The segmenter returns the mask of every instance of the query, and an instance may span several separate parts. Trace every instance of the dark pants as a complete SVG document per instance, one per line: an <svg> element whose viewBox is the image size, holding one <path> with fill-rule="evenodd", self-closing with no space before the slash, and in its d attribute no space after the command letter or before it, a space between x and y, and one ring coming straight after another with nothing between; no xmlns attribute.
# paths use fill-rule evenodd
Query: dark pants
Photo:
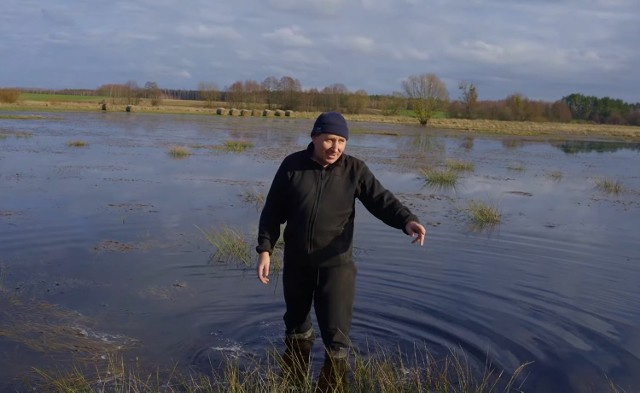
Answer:
<svg viewBox="0 0 640 393"><path fill-rule="evenodd" d="M324 268L298 266L294 263L285 264L283 275L283 286L286 308L284 319L287 334L303 333L311 328L310 310L313 303L323 342L327 350L335 352L350 346L348 335L351 328L355 288L356 266L352 263Z"/></svg>

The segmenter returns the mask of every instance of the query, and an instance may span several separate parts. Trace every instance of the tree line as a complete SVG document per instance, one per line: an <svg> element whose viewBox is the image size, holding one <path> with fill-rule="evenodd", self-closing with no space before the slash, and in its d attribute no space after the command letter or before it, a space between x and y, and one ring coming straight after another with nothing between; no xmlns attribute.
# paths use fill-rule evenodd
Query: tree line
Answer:
<svg viewBox="0 0 640 393"><path fill-rule="evenodd" d="M373 113L387 115L413 114L420 123L425 125L435 116L458 118L543 122L547 121L560 122L578 121L605 124L640 125L640 103L631 104L618 99L606 97L601 98L574 93L553 102L530 99L520 93L513 93L501 100L481 100L477 85L466 80L458 84L458 97L451 100L446 86L436 74L427 73L410 76L401 83L401 90L390 94L369 95L365 90L350 91L343 83L331 84L321 89L315 88L304 90L299 80L290 76L277 77L269 76L261 82L253 80L237 81L221 89L215 82L201 81L195 90L161 88L156 82L146 82L142 88L134 81L118 84L104 84L95 89L28 90L34 92L101 96L111 103L138 104L141 99L149 99L152 105L160 105L163 99L198 100L206 107L227 106L242 109L262 108L301 111L325 111L334 110L352 114Z"/></svg>

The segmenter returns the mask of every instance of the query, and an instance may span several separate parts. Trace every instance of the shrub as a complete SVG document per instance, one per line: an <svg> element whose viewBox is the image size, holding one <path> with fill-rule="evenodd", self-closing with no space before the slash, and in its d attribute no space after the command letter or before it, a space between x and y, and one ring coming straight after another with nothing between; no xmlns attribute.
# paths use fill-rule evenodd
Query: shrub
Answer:
<svg viewBox="0 0 640 393"><path fill-rule="evenodd" d="M0 102L5 103L13 103L17 102L20 97L20 90L13 88L0 88Z"/></svg>

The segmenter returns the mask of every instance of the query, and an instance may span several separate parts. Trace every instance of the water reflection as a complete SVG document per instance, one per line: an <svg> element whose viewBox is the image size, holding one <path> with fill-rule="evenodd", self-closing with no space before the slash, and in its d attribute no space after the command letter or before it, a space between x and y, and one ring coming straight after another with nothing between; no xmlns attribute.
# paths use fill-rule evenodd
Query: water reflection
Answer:
<svg viewBox="0 0 640 393"><path fill-rule="evenodd" d="M599 153L614 152L621 150L640 151L640 143L621 142L601 141L564 141L559 143L551 143L551 145L561 150L565 153L569 154L586 153L595 152Z"/></svg>

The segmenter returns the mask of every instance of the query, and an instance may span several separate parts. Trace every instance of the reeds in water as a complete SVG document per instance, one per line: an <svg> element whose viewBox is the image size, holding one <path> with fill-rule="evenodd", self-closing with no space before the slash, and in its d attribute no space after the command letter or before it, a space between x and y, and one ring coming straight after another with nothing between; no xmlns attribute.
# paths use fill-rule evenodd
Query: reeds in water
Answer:
<svg viewBox="0 0 640 393"><path fill-rule="evenodd" d="M223 146L223 150L230 152L242 152L248 149L253 147L253 143L248 141L237 140L235 141L226 141Z"/></svg>
<svg viewBox="0 0 640 393"><path fill-rule="evenodd" d="M452 170L447 169L443 170L437 169L421 169L420 173L424 180L426 185L431 187L444 189L455 188L459 176L457 172Z"/></svg>
<svg viewBox="0 0 640 393"><path fill-rule="evenodd" d="M616 195L622 193L624 190L622 183L618 180L607 178L597 178L596 181L596 188L602 192L609 194L613 194Z"/></svg>
<svg viewBox="0 0 640 393"><path fill-rule="evenodd" d="M467 209L470 215L471 222L476 226L482 228L488 226L493 226L499 224L501 221L501 215L500 211L498 207L484 202L476 201L470 201Z"/></svg>
<svg viewBox="0 0 640 393"><path fill-rule="evenodd" d="M461 161L455 160L448 160L446 164L447 169L457 172L473 172L475 169L475 164L470 162Z"/></svg>
<svg viewBox="0 0 640 393"><path fill-rule="evenodd" d="M215 251L211 256L212 260L219 262L234 263L247 267L253 265L253 254L249 245L241 231L227 226L220 226L222 227L212 229L208 231L199 228L209 243L214 247Z"/></svg>
<svg viewBox="0 0 640 393"><path fill-rule="evenodd" d="M313 371L296 377L286 372L285 363L279 354L273 352L265 361L253 360L242 362L235 358L227 358L217 369L213 369L205 375L193 371L182 373L177 366L168 371L158 370L147 375L133 365L126 364L122 358L110 356L101 364L91 368L75 367L69 371L58 370L51 373L41 369L35 369L36 384L45 391L58 392L165 392L203 393L232 392L309 392L318 391L317 386L324 370L319 373L318 382L313 380ZM360 355L344 361L341 376L329 382L321 391L366 393L373 392L414 392L437 393L451 392L470 393L491 393L521 391L525 378L524 373L529 363L524 363L510 374L486 364L484 370L476 371L463 354L451 353L443 359L437 359L421 350L416 350L414 354L393 353L378 350L366 356ZM301 367L309 369L307 365L290 364L289 367Z"/></svg>
<svg viewBox="0 0 640 393"><path fill-rule="evenodd" d="M69 141L67 144L68 147L75 147L77 148L84 147L88 146L88 143L86 141L80 140L72 140L74 141Z"/></svg>
<svg viewBox="0 0 640 393"><path fill-rule="evenodd" d="M191 155L191 151L187 148L182 146L171 146L168 153L172 158L185 158Z"/></svg>

